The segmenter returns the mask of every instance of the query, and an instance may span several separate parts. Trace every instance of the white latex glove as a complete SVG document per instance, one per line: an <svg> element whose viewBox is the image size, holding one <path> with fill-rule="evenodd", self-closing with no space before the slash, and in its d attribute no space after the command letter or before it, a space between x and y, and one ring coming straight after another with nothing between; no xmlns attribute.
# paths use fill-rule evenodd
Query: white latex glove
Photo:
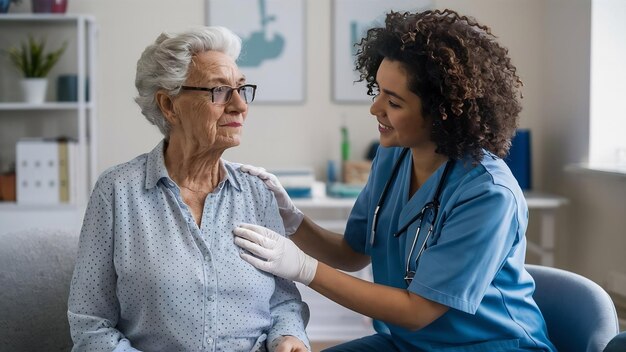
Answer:
<svg viewBox="0 0 626 352"><path fill-rule="evenodd" d="M234 241L236 245L248 251L249 253L241 252L240 257L258 269L286 279L299 282L308 285L314 278L318 265L318 261L306 254L301 250L289 239L280 235L273 231L262 226L244 223L233 230L235 237Z"/></svg>
<svg viewBox="0 0 626 352"><path fill-rule="evenodd" d="M289 236L295 233L302 222L304 217L304 215L294 204L281 184L276 176L268 172L263 168L250 165L243 165L239 168L244 172L246 172L263 180L267 187L273 192L278 204L280 214L284 224L286 235Z"/></svg>

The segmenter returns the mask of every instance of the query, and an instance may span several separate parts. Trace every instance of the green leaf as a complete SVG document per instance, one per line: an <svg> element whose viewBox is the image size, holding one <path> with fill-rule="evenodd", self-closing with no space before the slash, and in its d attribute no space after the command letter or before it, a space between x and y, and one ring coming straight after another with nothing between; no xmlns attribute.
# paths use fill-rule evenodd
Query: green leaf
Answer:
<svg viewBox="0 0 626 352"><path fill-rule="evenodd" d="M58 49L49 53L45 53L46 42L45 39L36 40L32 35L29 35L26 41L21 43L19 47L10 48L6 51L12 63L22 72L25 77L31 77L35 78L46 77L50 71L59 60L68 45L65 41L62 46Z"/></svg>
<svg viewBox="0 0 626 352"><path fill-rule="evenodd" d="M24 71L25 76L28 77L32 74L31 69L31 63L29 59L29 50L26 44L22 44L22 51L21 56L23 61Z"/></svg>

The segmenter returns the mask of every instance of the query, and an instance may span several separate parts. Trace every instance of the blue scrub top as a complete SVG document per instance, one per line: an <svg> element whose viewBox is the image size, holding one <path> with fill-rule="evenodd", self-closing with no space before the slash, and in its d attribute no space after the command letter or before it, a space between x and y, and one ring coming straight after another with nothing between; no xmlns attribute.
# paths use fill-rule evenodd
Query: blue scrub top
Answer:
<svg viewBox="0 0 626 352"><path fill-rule="evenodd" d="M357 199L347 224L345 239L354 250L371 256L374 281L380 284L405 289L430 300L451 307L445 314L421 330L413 331L387 323L397 348L403 351L479 351L556 350L548 339L544 319L532 297L535 288L533 279L524 268L526 245L525 235L528 219L528 208L521 189L506 164L499 158L485 151L483 161L476 165L470 158L458 160L450 171L441 195L441 205L435 226L415 269L414 259L426 236L432 215L426 218L422 226L413 257L411 268L417 272L409 287L404 280L406 260L420 221L414 221L400 237L392 236L432 199L444 169L445 163L428 179L412 197L408 199L412 164L411 153L406 154L392 183L378 217L378 224L373 246L370 241L373 212L396 160L400 157L401 148L380 148L373 163L368 183Z"/></svg>

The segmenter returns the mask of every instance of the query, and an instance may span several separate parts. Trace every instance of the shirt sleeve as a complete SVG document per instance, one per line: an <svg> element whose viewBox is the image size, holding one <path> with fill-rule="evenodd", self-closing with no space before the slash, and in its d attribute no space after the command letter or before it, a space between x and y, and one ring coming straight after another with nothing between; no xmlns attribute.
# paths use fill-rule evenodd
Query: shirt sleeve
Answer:
<svg viewBox="0 0 626 352"><path fill-rule="evenodd" d="M117 277L113 262L113 230L112 225L113 215L111 202L106 199L100 188L97 184L88 203L80 235L77 259L71 284L68 305L68 316L72 339L74 343L73 352L102 350L103 351L136 351L122 333L116 329L119 317L119 306L116 294L116 281Z"/></svg>
<svg viewBox="0 0 626 352"><path fill-rule="evenodd" d="M486 182L480 185L474 186L463 192L447 213L441 214L438 221L442 221L441 231L434 244L428 246L420 258L415 277L408 290L423 297L470 314L475 314L489 286L511 252L515 250L514 245L519 242L520 224L518 217L518 203L511 191L505 187Z"/></svg>
<svg viewBox="0 0 626 352"><path fill-rule="evenodd" d="M275 290L270 300L270 311L272 322L267 339L270 352L276 348L278 340L281 336L291 335L299 339L311 350L310 343L306 334L305 329L309 319L310 314L308 305L302 301L301 296L294 282L275 276ZM272 194L270 202L270 205L266 207L265 218L265 226L284 236L284 230L278 210L278 206L275 199Z"/></svg>
<svg viewBox="0 0 626 352"><path fill-rule="evenodd" d="M293 282L282 278L276 277L276 289L270 300L270 312L272 319L272 325L268 334L268 342L270 346L270 352L277 346L273 346L281 336L291 335L299 339L311 350L310 343L305 331L309 318L310 312L307 304L302 301L298 290Z"/></svg>
<svg viewBox="0 0 626 352"><path fill-rule="evenodd" d="M368 183L360 193L351 211L346 225L346 229L344 235L344 239L354 251L366 254L369 242L368 216L370 193L370 187Z"/></svg>
<svg viewBox="0 0 626 352"><path fill-rule="evenodd" d="M372 196L374 185L376 182L378 162L380 153L377 152L376 156L372 162L372 166L366 184L363 189L359 194L351 211L346 225L346 229L344 235L344 239L354 251L365 254L369 254L369 242L371 234L371 224L368 223L370 209L372 202ZM379 147L378 152L382 149Z"/></svg>

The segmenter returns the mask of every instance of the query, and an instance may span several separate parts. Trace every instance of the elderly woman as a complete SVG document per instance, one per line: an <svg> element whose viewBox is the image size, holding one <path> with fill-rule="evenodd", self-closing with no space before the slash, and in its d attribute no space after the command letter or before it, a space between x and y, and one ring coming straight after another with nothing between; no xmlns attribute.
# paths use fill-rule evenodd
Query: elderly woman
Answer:
<svg viewBox="0 0 626 352"><path fill-rule="evenodd" d="M308 319L308 311L293 282L260 272L241 259L230 232L241 222L256 223L284 234L276 199L259 179L239 171L239 165L220 159L226 148L238 146L249 103L254 99L256 86L248 84L235 63L241 49L241 39L223 27L203 27L175 35L162 33L143 53L137 64L136 85L139 95L136 100L146 118L160 129L165 138L152 151L104 172L95 186L88 205L81 233L78 256L70 293L68 314L75 351L302 351L309 350L304 328Z"/></svg>

